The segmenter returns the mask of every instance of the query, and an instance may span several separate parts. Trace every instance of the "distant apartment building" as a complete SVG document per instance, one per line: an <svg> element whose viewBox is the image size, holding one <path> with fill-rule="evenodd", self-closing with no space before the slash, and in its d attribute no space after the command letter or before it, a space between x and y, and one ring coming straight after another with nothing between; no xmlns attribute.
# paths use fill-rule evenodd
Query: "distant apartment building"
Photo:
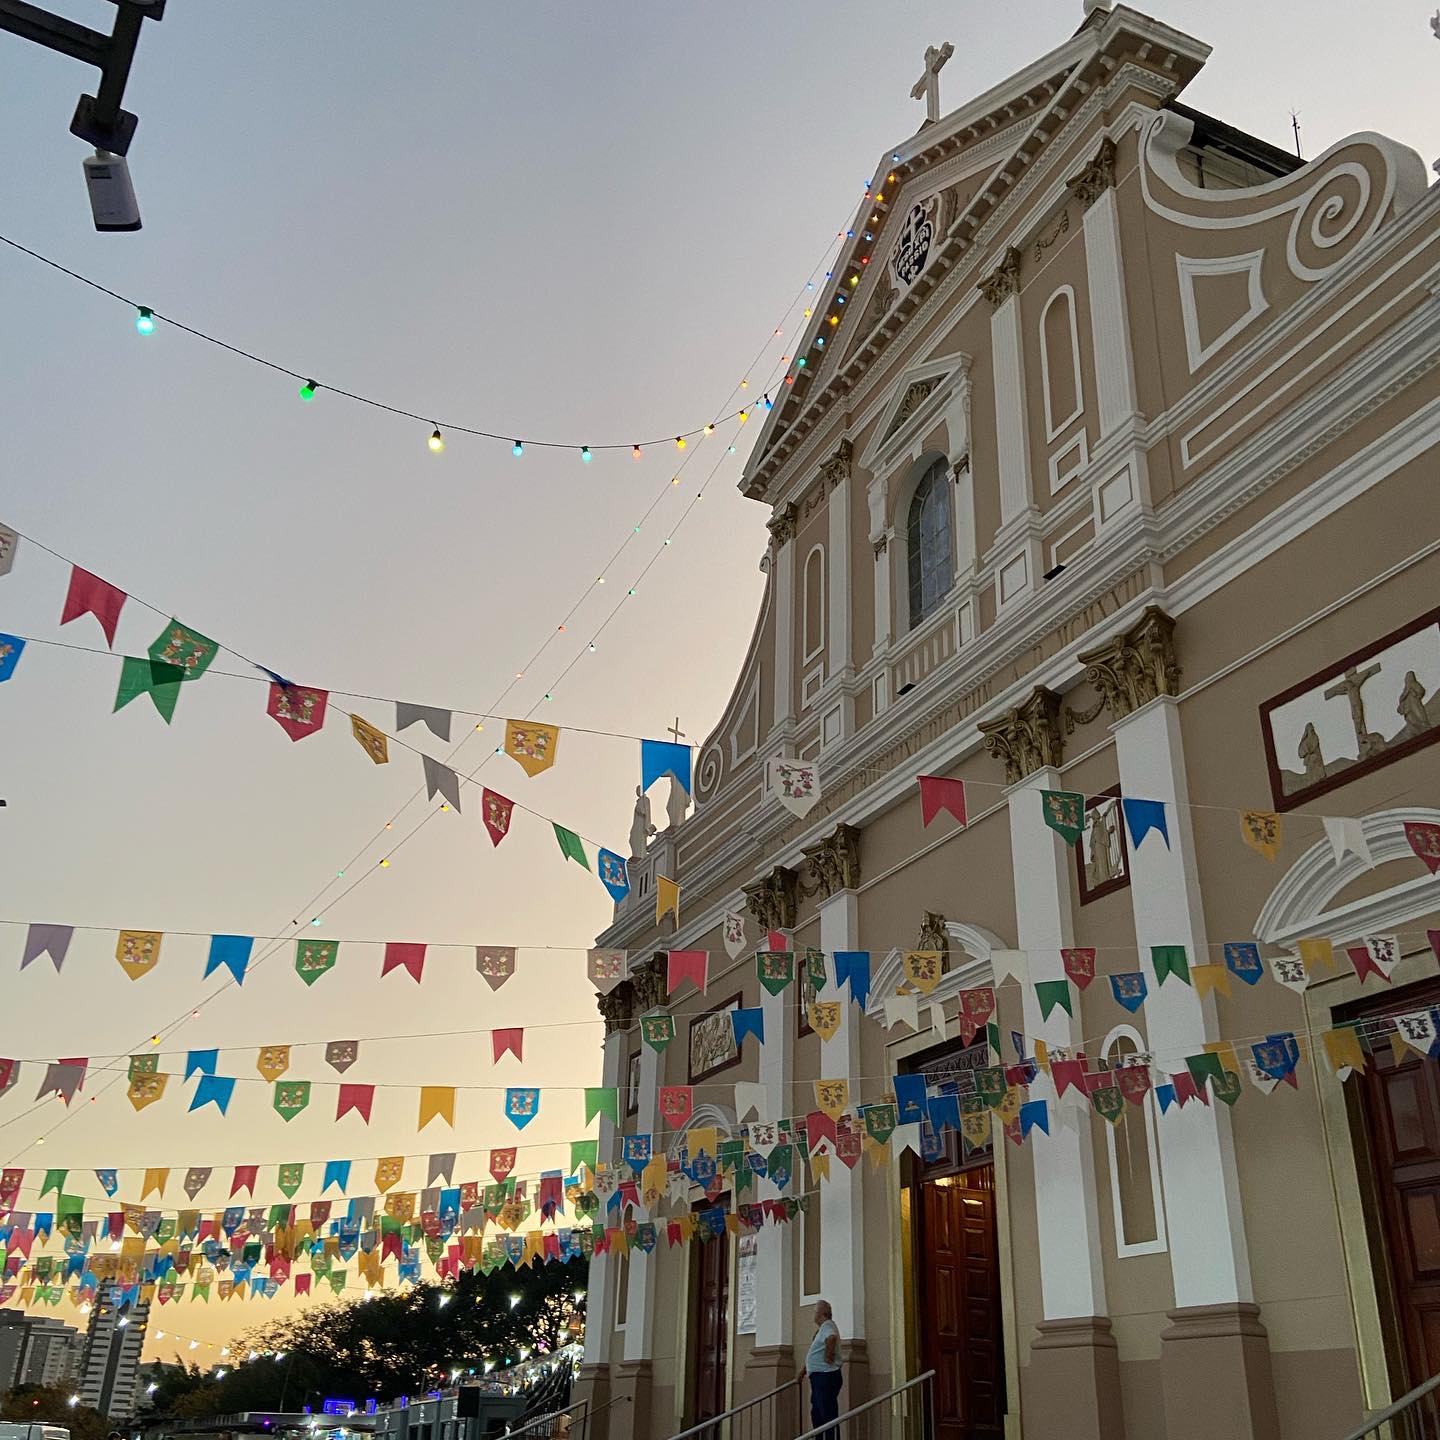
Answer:
<svg viewBox="0 0 1440 1440"><path fill-rule="evenodd" d="M148 1322L149 1302L117 1303L120 1287L103 1287L90 1314L87 1346L78 1391L82 1403L113 1419L129 1417L135 1408L139 1367Z"/></svg>
<svg viewBox="0 0 1440 1440"><path fill-rule="evenodd" d="M83 1363L86 1339L76 1328L54 1319L28 1315L22 1312L0 1312L0 1394L21 1385L63 1386L78 1379Z"/></svg>

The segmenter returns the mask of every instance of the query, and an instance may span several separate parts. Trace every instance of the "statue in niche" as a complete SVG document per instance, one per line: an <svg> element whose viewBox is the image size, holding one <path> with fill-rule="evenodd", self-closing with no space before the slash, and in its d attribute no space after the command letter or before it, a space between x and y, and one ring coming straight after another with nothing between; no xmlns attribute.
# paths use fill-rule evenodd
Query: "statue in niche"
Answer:
<svg viewBox="0 0 1440 1440"><path fill-rule="evenodd" d="M1307 783L1323 780L1326 772L1320 737L1313 722L1308 722L1305 727L1297 751L1304 770L1304 776Z"/></svg>
<svg viewBox="0 0 1440 1440"><path fill-rule="evenodd" d="M1397 713L1403 718L1405 723L1401 738L1408 739L1419 735L1431 728L1431 721L1425 704L1426 692L1413 669L1407 671L1397 706Z"/></svg>
<svg viewBox="0 0 1440 1440"><path fill-rule="evenodd" d="M657 833L656 828L651 821L651 812L650 801L641 787L636 785L636 800L629 837L630 858L639 859L645 855L649 839Z"/></svg>
<svg viewBox="0 0 1440 1440"><path fill-rule="evenodd" d="M1087 883L1091 890L1096 889L1121 875L1114 823L1115 806L1102 803L1090 809L1088 819L1091 834L1087 867Z"/></svg>
<svg viewBox="0 0 1440 1440"><path fill-rule="evenodd" d="M671 830L676 829L686 817L690 806L690 796L672 773L669 777L670 789L666 807L668 825Z"/></svg>

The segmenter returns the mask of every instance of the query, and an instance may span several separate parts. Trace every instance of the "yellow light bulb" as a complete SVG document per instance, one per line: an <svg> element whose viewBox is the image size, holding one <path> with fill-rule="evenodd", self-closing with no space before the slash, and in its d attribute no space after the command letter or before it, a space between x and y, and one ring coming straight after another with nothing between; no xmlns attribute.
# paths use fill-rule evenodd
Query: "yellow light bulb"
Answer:
<svg viewBox="0 0 1440 1440"><path fill-rule="evenodd" d="M677 436L675 440L676 448L683 451L687 445L686 439L682 436Z"/></svg>
<svg viewBox="0 0 1440 1440"><path fill-rule="evenodd" d="M811 317L812 313L811 309L807 307L803 312L803 318L807 319Z"/></svg>
<svg viewBox="0 0 1440 1440"><path fill-rule="evenodd" d="M445 447L445 443L440 430L436 427L429 438L427 443L430 450L434 453L440 453L444 451Z"/></svg>
<svg viewBox="0 0 1440 1440"><path fill-rule="evenodd" d="M380 868L389 868L390 864L389 858L383 858L380 863Z"/></svg>

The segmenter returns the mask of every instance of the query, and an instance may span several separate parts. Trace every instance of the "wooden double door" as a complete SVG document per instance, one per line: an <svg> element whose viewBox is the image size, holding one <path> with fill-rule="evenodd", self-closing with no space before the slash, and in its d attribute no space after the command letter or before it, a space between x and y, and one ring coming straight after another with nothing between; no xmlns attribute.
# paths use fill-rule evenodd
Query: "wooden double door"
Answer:
<svg viewBox="0 0 1440 1440"><path fill-rule="evenodd" d="M728 1347L729 1272L728 1234L723 1232L702 1243L698 1241L692 1244L691 1333L694 1338L691 1367L692 1396L691 1424L723 1413L726 1408L726 1376Z"/></svg>

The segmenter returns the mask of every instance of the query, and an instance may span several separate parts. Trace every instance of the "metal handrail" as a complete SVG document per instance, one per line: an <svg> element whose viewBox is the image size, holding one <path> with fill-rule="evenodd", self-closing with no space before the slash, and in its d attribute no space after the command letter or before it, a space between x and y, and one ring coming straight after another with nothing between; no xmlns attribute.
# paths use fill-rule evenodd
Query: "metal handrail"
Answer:
<svg viewBox="0 0 1440 1440"><path fill-rule="evenodd" d="M800 1383L798 1374L794 1379L787 1381L772 1391L704 1420L670 1438L670 1440L688 1440L753 1407L777 1396Z"/></svg>
<svg viewBox="0 0 1440 1440"><path fill-rule="evenodd" d="M1413 1389L1385 1409L1375 1414L1362 1425L1347 1435L1343 1440L1362 1440L1376 1433L1383 1425L1387 1424L1440 1386L1440 1373Z"/></svg>
<svg viewBox="0 0 1440 1440"><path fill-rule="evenodd" d="M588 1400L583 1398L565 1407L536 1416L517 1429L506 1429L505 1434L506 1440L513 1440L513 1437L521 1436L534 1431L539 1427L579 1408L588 1408Z"/></svg>
<svg viewBox="0 0 1440 1440"><path fill-rule="evenodd" d="M898 1395L933 1378L937 1372L932 1369L877 1397L813 1428L796 1437L795 1440L818 1440L818 1437L834 1432L835 1428L844 1422L894 1398Z"/></svg>

